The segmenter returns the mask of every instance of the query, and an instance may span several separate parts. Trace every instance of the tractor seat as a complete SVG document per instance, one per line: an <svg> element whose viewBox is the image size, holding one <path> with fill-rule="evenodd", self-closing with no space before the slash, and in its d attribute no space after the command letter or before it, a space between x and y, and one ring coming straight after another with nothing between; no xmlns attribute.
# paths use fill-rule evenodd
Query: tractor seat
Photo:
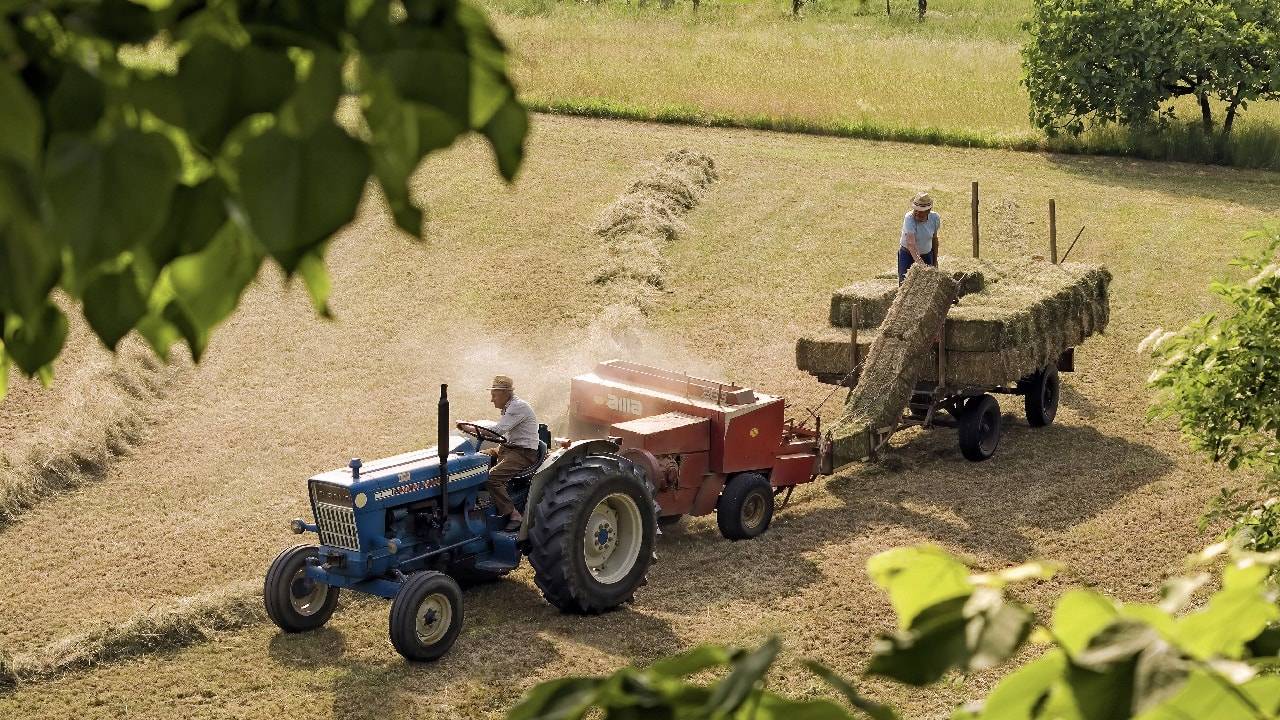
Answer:
<svg viewBox="0 0 1280 720"><path fill-rule="evenodd" d="M512 478L513 481L530 479L536 471L547 457L548 453L548 446L546 442L540 440L537 455L537 460Z"/></svg>

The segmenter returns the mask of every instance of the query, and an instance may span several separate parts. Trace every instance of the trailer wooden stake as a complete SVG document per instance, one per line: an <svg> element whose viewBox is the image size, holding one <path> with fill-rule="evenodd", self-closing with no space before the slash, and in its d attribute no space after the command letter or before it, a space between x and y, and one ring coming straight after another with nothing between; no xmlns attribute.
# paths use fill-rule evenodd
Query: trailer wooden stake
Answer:
<svg viewBox="0 0 1280 720"><path fill-rule="evenodd" d="M857 383L853 378L856 373L859 362L858 331L858 327L860 323L860 309L859 305L856 301L851 304L851 338L850 361L850 389Z"/></svg>
<svg viewBox="0 0 1280 720"><path fill-rule="evenodd" d="M979 211L979 186L977 181L973 181L971 189L971 220L972 242L972 254L975 259L979 258L980 252Z"/></svg>
<svg viewBox="0 0 1280 720"><path fill-rule="evenodd" d="M1053 264L1058 264L1057 241L1056 204L1055 199L1049 199L1049 219L1050 241L1050 259Z"/></svg>

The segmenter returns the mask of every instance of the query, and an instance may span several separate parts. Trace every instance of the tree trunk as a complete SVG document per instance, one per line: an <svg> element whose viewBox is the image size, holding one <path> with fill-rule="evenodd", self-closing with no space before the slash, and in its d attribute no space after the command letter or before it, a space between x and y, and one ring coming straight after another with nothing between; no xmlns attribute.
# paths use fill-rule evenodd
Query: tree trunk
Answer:
<svg viewBox="0 0 1280 720"><path fill-rule="evenodd" d="M698 11L700 4L700 0L693 0L693 9L696 13Z"/></svg>
<svg viewBox="0 0 1280 720"><path fill-rule="evenodd" d="M1211 136L1213 132L1213 125L1212 112L1207 92L1200 90L1197 94L1199 100L1202 116L1203 127L1206 134Z"/></svg>
<svg viewBox="0 0 1280 720"><path fill-rule="evenodd" d="M925 17L927 8L927 0L919 0L918 3L919 20L923 21Z"/></svg>
<svg viewBox="0 0 1280 720"><path fill-rule="evenodd" d="M887 16L891 16L891 0L886 0L886 14Z"/></svg>
<svg viewBox="0 0 1280 720"><path fill-rule="evenodd" d="M1244 88L1243 83L1237 86L1224 117L1224 124L1222 134L1223 145L1231 133L1236 114L1241 102L1241 98Z"/></svg>
<svg viewBox="0 0 1280 720"><path fill-rule="evenodd" d="M792 0L792 4L793 16L798 16L802 5L804 0Z"/></svg>

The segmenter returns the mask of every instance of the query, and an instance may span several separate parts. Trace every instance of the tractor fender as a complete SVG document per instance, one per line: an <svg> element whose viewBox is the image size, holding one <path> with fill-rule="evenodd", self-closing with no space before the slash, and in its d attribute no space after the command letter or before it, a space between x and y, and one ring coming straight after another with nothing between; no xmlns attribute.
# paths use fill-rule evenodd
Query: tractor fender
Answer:
<svg viewBox="0 0 1280 720"><path fill-rule="evenodd" d="M521 542L527 540L533 515L532 510L541 500L545 484L557 475L561 467L575 463L585 456L605 454L616 455L621 444L608 439L588 439L574 442L567 448L548 455L531 479L522 522L517 538Z"/></svg>

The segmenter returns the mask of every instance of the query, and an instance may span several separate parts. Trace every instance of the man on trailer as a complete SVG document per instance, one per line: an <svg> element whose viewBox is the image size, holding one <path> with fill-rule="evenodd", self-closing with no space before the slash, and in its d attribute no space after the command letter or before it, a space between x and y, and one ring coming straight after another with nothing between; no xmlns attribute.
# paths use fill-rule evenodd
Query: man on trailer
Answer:
<svg viewBox="0 0 1280 720"><path fill-rule="evenodd" d="M499 516L508 517L508 522L505 529L511 531L519 529L523 518L510 499L507 486L510 479L528 468L537 461L539 450L538 423L533 409L527 402L515 396L513 379L505 375L496 375L490 388L492 404L502 412L500 417L495 423L485 423L489 428L506 437L507 442L499 447L490 448L480 451L496 459L490 471L486 486Z"/></svg>
<svg viewBox="0 0 1280 720"><path fill-rule="evenodd" d="M906 274L913 264L921 262L937 268L937 245L940 217L938 213L932 211L933 202L929 193L919 192L912 198L911 211L905 214L898 253L898 276L900 285L904 282Z"/></svg>

